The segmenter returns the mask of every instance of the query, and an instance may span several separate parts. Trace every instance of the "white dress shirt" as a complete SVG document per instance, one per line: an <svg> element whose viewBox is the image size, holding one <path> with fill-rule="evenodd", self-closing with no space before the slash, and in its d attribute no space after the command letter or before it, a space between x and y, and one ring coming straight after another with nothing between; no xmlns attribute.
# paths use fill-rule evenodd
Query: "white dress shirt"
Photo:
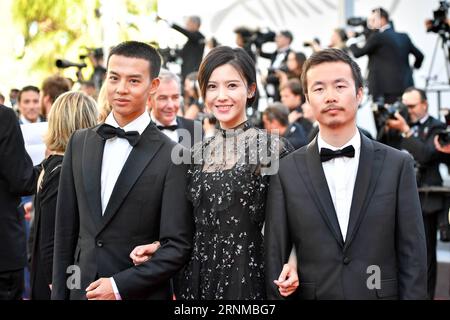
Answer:
<svg viewBox="0 0 450 320"><path fill-rule="evenodd" d="M331 146L324 141L319 133L317 142L319 150L322 148L327 148L333 150L342 149L350 145L354 147L355 151L355 155L353 158L347 157L340 157L332 159L328 161L322 162L322 167L324 171L330 193L334 206L341 231L344 240L345 242L346 237L352 200L355 182L358 169L360 155L361 139L359 131L357 130L355 135L345 144L339 148Z"/></svg>
<svg viewBox="0 0 450 320"><path fill-rule="evenodd" d="M177 143L179 142L179 136L177 130L173 130L173 131L165 129L161 130L159 130L167 136L173 141ZM154 123L158 126L165 126L165 125L158 121L152 111L151 116L151 118ZM168 125L178 125L178 124L175 116L174 120Z"/></svg>
<svg viewBox="0 0 450 320"><path fill-rule="evenodd" d="M101 194L102 214L103 216L108 203L117 180L127 159L133 148L126 139L116 137L107 140L105 143L102 162L101 177ZM146 110L143 114L122 128L124 131L138 131L141 135L151 121L150 116ZM116 127L120 127L113 116L113 112L111 112L106 119L104 123ZM111 283L116 299L121 301L121 297L114 279L110 276Z"/></svg>
<svg viewBox="0 0 450 320"><path fill-rule="evenodd" d="M283 63L284 60L285 62L286 57L288 54L289 47L285 47L287 48L280 49L278 52L277 50L277 54L271 66L271 67L275 69L279 69Z"/></svg>
<svg viewBox="0 0 450 320"><path fill-rule="evenodd" d="M115 137L107 140L105 143L102 162L101 177L101 194L102 214L104 214L111 195L117 180L124 165L133 147L129 143L127 139ZM124 131L138 131L141 135L151 121L148 112L144 112L143 114L122 128ZM112 111L105 120L105 124L108 124L114 127L120 127L114 118Z"/></svg>

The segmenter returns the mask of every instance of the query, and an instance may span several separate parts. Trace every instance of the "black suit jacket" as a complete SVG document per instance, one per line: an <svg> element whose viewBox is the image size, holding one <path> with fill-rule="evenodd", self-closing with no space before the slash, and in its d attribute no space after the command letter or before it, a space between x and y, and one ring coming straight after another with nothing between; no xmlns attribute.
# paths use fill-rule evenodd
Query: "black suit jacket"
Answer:
<svg viewBox="0 0 450 320"><path fill-rule="evenodd" d="M98 127L76 131L69 141L62 167L57 205L54 256L52 299L85 299L85 288L93 281L101 277L113 277L116 283L122 299L171 299L170 279L185 263L189 257L192 244L193 230L192 209L185 195L187 165L175 165L171 158L172 149L176 144L159 131L152 122L144 131L139 142L132 150L119 176L103 217L101 207L100 182L104 141L96 132ZM138 266L134 266L129 255L134 246L150 243L157 240L161 242L161 246L151 259ZM81 273L81 288L69 290L66 285L67 269L72 264L79 265Z"/></svg>
<svg viewBox="0 0 450 320"><path fill-rule="evenodd" d="M36 187L35 182L38 172L33 167L32 161L25 150L23 137L17 119L15 112L10 108L0 105L0 272L16 270L26 267L26 247L24 217L22 211L18 210L21 196L28 195L34 193Z"/></svg>
<svg viewBox="0 0 450 320"><path fill-rule="evenodd" d="M186 148L189 149L196 143L201 142L202 140L203 131L201 122L196 120L192 120L177 116L178 130L177 128L178 134L181 139L179 143ZM184 132L178 129L188 130ZM185 135L189 132L189 136Z"/></svg>
<svg viewBox="0 0 450 320"><path fill-rule="evenodd" d="M393 96L400 96L406 88L413 85L412 70L409 61L409 53L413 54L415 58L414 67L419 69L425 56L413 45L408 35L404 33L395 32L391 27L383 32L378 32L371 35L361 49L354 44L349 47L356 58L367 54L369 59L368 66L369 73L368 82L369 92L375 99L386 95ZM395 101L386 101L390 103Z"/></svg>
<svg viewBox="0 0 450 320"><path fill-rule="evenodd" d="M205 44L205 38L203 34L199 31L191 32L180 26L176 24L172 24L172 28L185 35L188 39L181 51L180 55L183 60L181 73L183 79L190 73L198 70L203 57L204 48Z"/></svg>
<svg viewBox="0 0 450 320"><path fill-rule="evenodd" d="M442 186L442 180L439 169L439 165L441 160L439 153L435 148L434 143L434 138L438 133L446 128L446 125L440 121L430 116L423 124L419 125L417 137L413 136L401 139L400 148L406 150L411 153L416 162L417 182L419 187L436 186ZM430 194L421 193L420 196L422 206L422 210L424 214L432 213L442 209L446 206L444 197L441 195L436 193Z"/></svg>
<svg viewBox="0 0 450 320"><path fill-rule="evenodd" d="M63 158L61 155L52 155L43 161L42 164L44 171L40 187L37 192L34 198L34 217L32 226L30 232L30 249L31 253L30 274L31 300L49 300L51 296L51 292L49 286L52 282L53 255L56 207L60 175Z"/></svg>
<svg viewBox="0 0 450 320"><path fill-rule="evenodd" d="M427 272L425 236L414 172L412 158L406 154L367 138L361 134L361 151L351 208L346 239L343 239L320 159L316 139L308 145L298 150L281 160L278 174L271 177L266 210L265 244L266 252L266 273L267 295L272 299L281 297L272 281L279 276L283 265L288 259L292 244L296 247L300 283L296 296L301 299L381 299L385 298L416 299L426 299L426 276ZM378 289L369 289L367 285L369 276L368 268L373 265L380 267L381 285Z"/></svg>
<svg viewBox="0 0 450 320"><path fill-rule="evenodd" d="M307 135L305 131L301 125L296 122L294 122L288 126L284 135L283 135L291 144L294 148L294 149L298 149L308 143L307 139Z"/></svg>

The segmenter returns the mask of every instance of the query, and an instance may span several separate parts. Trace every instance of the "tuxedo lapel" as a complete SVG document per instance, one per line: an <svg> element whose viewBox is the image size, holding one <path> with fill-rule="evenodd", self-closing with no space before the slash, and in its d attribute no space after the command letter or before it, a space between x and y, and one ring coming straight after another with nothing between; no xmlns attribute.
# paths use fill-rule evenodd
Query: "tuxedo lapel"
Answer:
<svg viewBox="0 0 450 320"><path fill-rule="evenodd" d="M306 166L299 159L296 161L297 167L301 174L301 176L306 178L305 185L308 188L319 211L326 223L332 232L338 243L343 247L343 240L334 206L332 200L318 151L317 138L316 138L307 146L306 155Z"/></svg>
<svg viewBox="0 0 450 320"><path fill-rule="evenodd" d="M132 150L121 171L113 190L102 219L102 224L100 231L105 227L115 214L127 196L129 192L139 177L160 148L163 142L160 140L159 131L153 124L149 124L141 136L139 143Z"/></svg>
<svg viewBox="0 0 450 320"><path fill-rule="evenodd" d="M91 131L89 133L86 139L83 155L82 168L84 184L84 188L86 191L86 196L88 200L92 218L98 229L101 224L101 217L102 213L101 202L101 175L102 161L105 141L97 134L98 125Z"/></svg>
<svg viewBox="0 0 450 320"><path fill-rule="evenodd" d="M373 194L378 179L381 171L384 159L385 153L378 149L374 149L373 142L361 133L361 147L360 156L357 174L355 182L349 219L348 228L344 250L349 247L360 224L366 211L366 207Z"/></svg>

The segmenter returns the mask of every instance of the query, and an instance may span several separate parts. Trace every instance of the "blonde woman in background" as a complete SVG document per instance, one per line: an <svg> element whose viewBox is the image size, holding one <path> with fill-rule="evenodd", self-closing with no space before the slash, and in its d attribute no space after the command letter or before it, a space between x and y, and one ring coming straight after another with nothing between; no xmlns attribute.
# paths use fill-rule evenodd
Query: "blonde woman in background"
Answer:
<svg viewBox="0 0 450 320"><path fill-rule="evenodd" d="M31 248L31 299L40 300L49 300L51 292L53 256L53 247L56 209L60 171L65 150L70 137L75 130L91 127L97 125L98 114L96 102L90 97L81 92L67 92L58 97L51 108L48 119L48 129L45 140L48 151L48 155L41 165L43 169L39 177L36 196L34 202L35 214L34 223L32 227L33 241Z"/></svg>
<svg viewBox="0 0 450 320"><path fill-rule="evenodd" d="M97 102L99 115L98 116L98 123L103 123L111 111L112 109L107 99L106 81L102 85L98 95Z"/></svg>

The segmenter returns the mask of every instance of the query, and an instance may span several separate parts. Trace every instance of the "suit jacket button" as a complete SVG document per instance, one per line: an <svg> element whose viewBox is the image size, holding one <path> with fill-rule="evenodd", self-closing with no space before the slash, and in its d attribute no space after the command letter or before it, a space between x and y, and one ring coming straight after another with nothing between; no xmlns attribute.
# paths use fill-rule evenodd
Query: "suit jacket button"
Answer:
<svg viewBox="0 0 450 320"><path fill-rule="evenodd" d="M345 265L349 264L351 260L349 257L344 257L343 262Z"/></svg>
<svg viewBox="0 0 450 320"><path fill-rule="evenodd" d="M103 247L103 242L101 240L97 240L96 244L98 248L99 247Z"/></svg>

